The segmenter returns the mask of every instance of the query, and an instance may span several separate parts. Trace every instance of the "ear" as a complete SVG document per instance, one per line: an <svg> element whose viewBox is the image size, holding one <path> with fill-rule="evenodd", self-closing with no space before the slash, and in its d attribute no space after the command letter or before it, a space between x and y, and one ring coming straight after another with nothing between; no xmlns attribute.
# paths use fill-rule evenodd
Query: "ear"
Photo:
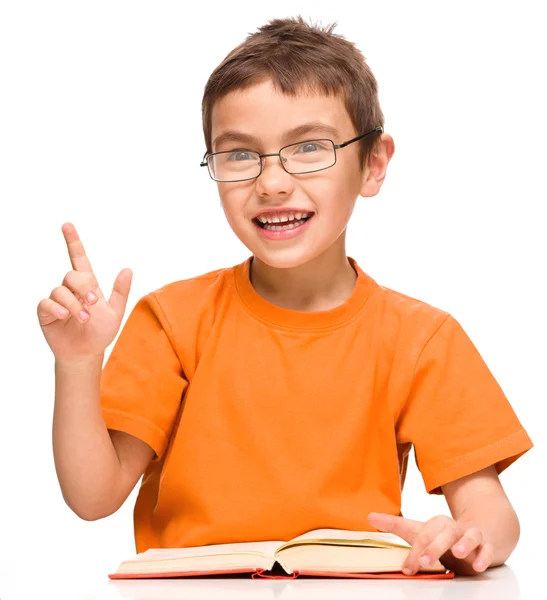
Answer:
<svg viewBox="0 0 547 600"><path fill-rule="evenodd" d="M395 149L393 138L388 134L383 133L368 158L368 164L364 167L360 191L360 195L364 197L370 197L376 195L379 191L385 178L388 164L392 157Z"/></svg>

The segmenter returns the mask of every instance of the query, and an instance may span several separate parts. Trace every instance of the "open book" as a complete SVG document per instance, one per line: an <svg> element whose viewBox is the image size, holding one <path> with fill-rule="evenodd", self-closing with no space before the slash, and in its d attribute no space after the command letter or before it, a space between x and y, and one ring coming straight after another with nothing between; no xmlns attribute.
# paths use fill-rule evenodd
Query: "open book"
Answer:
<svg viewBox="0 0 547 600"><path fill-rule="evenodd" d="M300 575L333 577L394 578L408 578L400 569L411 547L403 539L393 534L377 532L364 532L333 529L319 529L308 532L289 541L266 541L211 545L194 547L151 549L139 554L133 559L123 561L115 573L108 575L111 579L159 578L244 573L250 573L262 578L294 578ZM450 578L455 575L438 561L428 567L423 567L415 577L424 578ZM277 564L285 574L278 576L268 574Z"/></svg>

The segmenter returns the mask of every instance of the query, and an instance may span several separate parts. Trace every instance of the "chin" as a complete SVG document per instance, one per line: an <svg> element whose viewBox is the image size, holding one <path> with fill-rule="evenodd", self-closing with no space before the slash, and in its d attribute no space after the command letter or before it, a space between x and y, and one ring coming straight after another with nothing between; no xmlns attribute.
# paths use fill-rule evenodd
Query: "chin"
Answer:
<svg viewBox="0 0 547 600"><path fill-rule="evenodd" d="M318 256L320 252L313 253L308 250L300 248L292 248L282 249L280 248L271 252L258 251L251 250L254 256L262 262L272 268L281 269L290 269L299 267L304 265L311 261Z"/></svg>
<svg viewBox="0 0 547 600"><path fill-rule="evenodd" d="M269 267L277 269L293 269L303 266L317 258L328 250L336 240L330 240L324 236L320 244L316 234L312 238L281 242L269 242L262 243L257 237L254 231L250 233L242 228L231 227L238 238L257 259Z"/></svg>

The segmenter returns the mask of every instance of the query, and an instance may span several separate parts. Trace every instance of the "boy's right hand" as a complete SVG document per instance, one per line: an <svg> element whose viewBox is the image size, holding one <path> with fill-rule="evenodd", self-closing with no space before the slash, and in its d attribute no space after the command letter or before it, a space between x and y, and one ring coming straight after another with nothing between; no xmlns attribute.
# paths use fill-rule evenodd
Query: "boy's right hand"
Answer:
<svg viewBox="0 0 547 600"><path fill-rule="evenodd" d="M68 272L61 285L52 291L49 298L45 298L40 301L37 308L39 322L47 342L53 352L57 362L65 364L78 363L103 356L106 349L114 339L120 327L125 310L132 280L132 270L123 269L116 278L110 299L106 300L101 291L75 227L70 223L65 223L62 228L73 270ZM96 294L94 299L86 299L89 292Z"/></svg>

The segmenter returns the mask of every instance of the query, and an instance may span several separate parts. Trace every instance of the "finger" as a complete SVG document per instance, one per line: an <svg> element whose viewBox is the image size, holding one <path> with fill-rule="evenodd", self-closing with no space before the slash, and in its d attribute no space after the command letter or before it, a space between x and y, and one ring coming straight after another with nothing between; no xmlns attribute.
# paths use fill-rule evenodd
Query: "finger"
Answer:
<svg viewBox="0 0 547 600"><path fill-rule="evenodd" d="M114 283L113 290L110 297L109 302L112 307L120 318L123 317L126 307L131 285L133 273L130 269L123 269L118 275Z"/></svg>
<svg viewBox="0 0 547 600"><path fill-rule="evenodd" d="M57 320L62 320L69 316L69 311L65 308L50 298L45 298L38 303L37 313L40 325L41 327L48 325Z"/></svg>
<svg viewBox="0 0 547 600"><path fill-rule="evenodd" d="M85 305L93 305L99 298L103 298L103 296L95 276L92 272L70 271L65 275L62 284L75 294L78 300Z"/></svg>
<svg viewBox="0 0 547 600"><path fill-rule="evenodd" d="M451 551L454 556L459 559L465 558L474 550L483 543L483 536L481 531L477 528L469 528L464 534L452 547Z"/></svg>
<svg viewBox="0 0 547 600"><path fill-rule="evenodd" d="M482 572L486 570L491 564L493 559L493 547L491 543L486 542L480 547L477 555L473 563L473 569L478 572Z"/></svg>
<svg viewBox="0 0 547 600"><path fill-rule="evenodd" d="M419 561L420 557L425 549L431 545L435 544L438 537L442 536L437 545L447 544L445 551L461 536L461 533L452 536L448 542L444 541L446 538L445 530L454 531L455 523L450 517L440 516L426 522L419 533L416 537L409 553L402 566L402 569L405 574L415 574L422 566ZM432 564L433 560L429 560L429 564ZM444 553L443 551L439 556Z"/></svg>
<svg viewBox="0 0 547 600"><path fill-rule="evenodd" d="M416 521L399 516L392 515L384 513L374 513L372 512L368 514L368 521L372 526L381 531L395 534L402 538L407 542L412 545L416 537L423 527L424 522Z"/></svg>
<svg viewBox="0 0 547 600"><path fill-rule="evenodd" d="M62 229L67 246L69 255L73 269L77 271L85 271L92 272L92 268L89 260L85 252L84 247L74 226L72 223L66 222L68 223L63 224Z"/></svg>
<svg viewBox="0 0 547 600"><path fill-rule="evenodd" d="M59 286L52 291L50 298L56 302L62 307L67 309L72 316L82 323L86 322L90 317L89 312L85 310L81 303L77 300L72 292L67 288L63 286Z"/></svg>
<svg viewBox="0 0 547 600"><path fill-rule="evenodd" d="M482 541L482 535L479 530L474 530L469 534L465 534L462 536L460 528L456 524L444 528L431 543L427 545L421 550L417 547L419 566L424 567L428 567L438 560L449 550L463 544L465 548L469 546L469 552L475 549ZM479 538L475 532L478 532Z"/></svg>

